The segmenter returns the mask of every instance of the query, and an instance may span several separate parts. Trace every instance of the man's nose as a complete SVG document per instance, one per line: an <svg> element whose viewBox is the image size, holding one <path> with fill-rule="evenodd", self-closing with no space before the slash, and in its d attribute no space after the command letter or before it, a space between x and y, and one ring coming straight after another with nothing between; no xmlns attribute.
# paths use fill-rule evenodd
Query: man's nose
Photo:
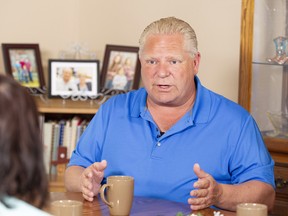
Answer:
<svg viewBox="0 0 288 216"><path fill-rule="evenodd" d="M157 74L159 77L166 77L170 75L170 73L168 65L164 63L159 63L158 67Z"/></svg>

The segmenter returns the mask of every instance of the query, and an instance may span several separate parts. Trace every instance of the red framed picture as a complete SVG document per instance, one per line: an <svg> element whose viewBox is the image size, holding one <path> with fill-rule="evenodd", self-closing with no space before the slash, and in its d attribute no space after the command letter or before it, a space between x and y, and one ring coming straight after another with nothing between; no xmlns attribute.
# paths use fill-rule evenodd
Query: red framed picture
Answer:
<svg viewBox="0 0 288 216"><path fill-rule="evenodd" d="M14 44L2 43L2 49L5 69L6 73L10 75L21 84L29 89L31 93L35 94L44 93L46 89L45 86L43 71L39 46L38 44Z"/></svg>

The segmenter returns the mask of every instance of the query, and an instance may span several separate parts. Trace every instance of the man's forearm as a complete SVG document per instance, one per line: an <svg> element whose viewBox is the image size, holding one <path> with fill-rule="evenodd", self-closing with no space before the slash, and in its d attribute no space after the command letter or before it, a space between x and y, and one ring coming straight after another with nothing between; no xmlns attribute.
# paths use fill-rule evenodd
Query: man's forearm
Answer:
<svg viewBox="0 0 288 216"><path fill-rule="evenodd" d="M84 168L79 166L70 166L72 167L68 167L65 172L65 186L67 191L76 192L81 192L81 182L80 184L81 179L81 175L84 170Z"/></svg>
<svg viewBox="0 0 288 216"><path fill-rule="evenodd" d="M237 204L247 202L260 203L265 204L267 205L269 210L273 208L275 197L275 191L271 185L258 181L250 181L237 185L233 185L221 184L222 192L219 201L215 206L225 209L233 211L236 211L236 208Z"/></svg>

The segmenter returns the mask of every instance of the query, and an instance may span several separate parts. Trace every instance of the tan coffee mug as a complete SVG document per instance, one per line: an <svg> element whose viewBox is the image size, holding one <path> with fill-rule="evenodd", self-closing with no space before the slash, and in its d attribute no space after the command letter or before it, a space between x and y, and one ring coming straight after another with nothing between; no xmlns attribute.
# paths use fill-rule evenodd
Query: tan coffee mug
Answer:
<svg viewBox="0 0 288 216"><path fill-rule="evenodd" d="M263 204L253 203L242 203L237 205L237 216L267 216L268 214L268 210L267 206Z"/></svg>
<svg viewBox="0 0 288 216"><path fill-rule="evenodd" d="M107 205L108 205L110 214L113 215L122 216L126 216L130 214L130 211L132 206L134 194L134 178L130 176L109 176L107 179L107 184L102 185L101 189L100 190L100 195L103 202ZM106 197L105 194L105 190L106 192Z"/></svg>
<svg viewBox="0 0 288 216"><path fill-rule="evenodd" d="M52 214L56 216L82 216L83 210L83 203L79 201L73 200L58 200L52 202L51 205Z"/></svg>

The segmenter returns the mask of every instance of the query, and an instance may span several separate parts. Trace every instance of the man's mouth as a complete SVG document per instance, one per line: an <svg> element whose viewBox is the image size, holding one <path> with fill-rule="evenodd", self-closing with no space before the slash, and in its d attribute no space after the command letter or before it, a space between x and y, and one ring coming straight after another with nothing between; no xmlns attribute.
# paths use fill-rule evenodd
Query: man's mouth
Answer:
<svg viewBox="0 0 288 216"><path fill-rule="evenodd" d="M171 85L164 85L158 84L157 87L159 87L161 89L167 89L171 87Z"/></svg>

